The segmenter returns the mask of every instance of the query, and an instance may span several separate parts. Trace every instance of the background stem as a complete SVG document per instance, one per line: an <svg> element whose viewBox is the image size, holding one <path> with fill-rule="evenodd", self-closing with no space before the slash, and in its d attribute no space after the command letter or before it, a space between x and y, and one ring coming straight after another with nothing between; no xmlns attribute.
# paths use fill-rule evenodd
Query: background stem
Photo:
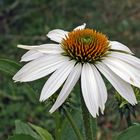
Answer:
<svg viewBox="0 0 140 140"><path fill-rule="evenodd" d="M68 111L68 109L67 111L64 107L63 109L64 113L71 125L76 135L78 140L83 140L83 138L77 126L76 125L76 124L73 119L71 115Z"/></svg>
<svg viewBox="0 0 140 140"><path fill-rule="evenodd" d="M54 116L56 125L55 132L55 138L56 140L60 140L61 138L61 128L60 117L58 111L57 113L56 111Z"/></svg>
<svg viewBox="0 0 140 140"><path fill-rule="evenodd" d="M92 139L95 140L96 140L97 134L97 121L95 117L94 119L91 115L90 119L92 127Z"/></svg>

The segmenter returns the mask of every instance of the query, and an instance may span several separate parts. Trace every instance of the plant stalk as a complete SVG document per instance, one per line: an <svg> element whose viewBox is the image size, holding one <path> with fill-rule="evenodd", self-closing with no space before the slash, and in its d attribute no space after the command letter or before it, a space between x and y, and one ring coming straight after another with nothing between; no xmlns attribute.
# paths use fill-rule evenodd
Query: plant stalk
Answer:
<svg viewBox="0 0 140 140"><path fill-rule="evenodd" d="M70 123L76 135L78 140L84 140L77 126L76 125L76 124L73 119L71 115L68 111L68 109L67 111L64 107L63 110L63 111L65 115Z"/></svg>
<svg viewBox="0 0 140 140"><path fill-rule="evenodd" d="M56 140L60 140L61 138L61 128L60 117L58 112L56 112L54 116L56 125L55 134L55 138Z"/></svg>
<svg viewBox="0 0 140 140"><path fill-rule="evenodd" d="M92 136L93 140L96 140L97 138L97 121L95 117L94 119L91 115L91 119L92 131Z"/></svg>

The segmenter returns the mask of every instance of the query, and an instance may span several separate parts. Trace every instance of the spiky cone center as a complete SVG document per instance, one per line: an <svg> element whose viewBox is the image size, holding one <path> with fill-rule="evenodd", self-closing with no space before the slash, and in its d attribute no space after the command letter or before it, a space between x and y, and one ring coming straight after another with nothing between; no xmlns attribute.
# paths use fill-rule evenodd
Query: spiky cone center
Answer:
<svg viewBox="0 0 140 140"><path fill-rule="evenodd" d="M81 63L88 62L94 62L101 59L103 56L107 54L107 52L110 48L108 39L105 35L101 33L96 31L97 30L90 29L86 28L88 29L79 30L75 30L71 32L70 31L63 41L62 39L61 46L65 52L65 54L72 58L72 59L76 59L79 62L83 62Z"/></svg>

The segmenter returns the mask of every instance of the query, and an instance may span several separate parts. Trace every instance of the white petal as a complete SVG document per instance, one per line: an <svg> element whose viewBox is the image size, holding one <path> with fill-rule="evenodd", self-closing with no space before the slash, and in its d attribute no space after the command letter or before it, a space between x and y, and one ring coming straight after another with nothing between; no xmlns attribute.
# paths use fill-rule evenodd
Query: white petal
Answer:
<svg viewBox="0 0 140 140"><path fill-rule="evenodd" d="M128 53L133 54L132 52L128 47L121 43L116 41L110 41L110 45L112 50L114 50L123 51Z"/></svg>
<svg viewBox="0 0 140 140"><path fill-rule="evenodd" d="M137 103L136 98L135 96L132 88L131 85L123 80L118 76L104 64L100 62L97 64L96 65L96 66L100 71L108 80L113 86L120 95L130 103L133 105Z"/></svg>
<svg viewBox="0 0 140 140"><path fill-rule="evenodd" d="M82 23L84 24L79 26L75 28L73 29L75 30L80 30L85 29L86 25L86 23Z"/></svg>
<svg viewBox="0 0 140 140"><path fill-rule="evenodd" d="M51 40L56 42L61 43L62 39L63 39L67 36L68 32L60 29L55 29L51 31L47 34L47 37L51 39Z"/></svg>
<svg viewBox="0 0 140 140"><path fill-rule="evenodd" d="M100 74L94 65L92 65L92 67L94 74L96 82L96 84L98 88L98 103L102 113L102 115L105 108L105 104L107 99L107 92L105 84Z"/></svg>
<svg viewBox="0 0 140 140"><path fill-rule="evenodd" d="M23 62L25 62L33 60L38 58L44 55L44 54L35 50L30 50L24 54L21 58L21 62L25 61Z"/></svg>
<svg viewBox="0 0 140 140"><path fill-rule="evenodd" d="M76 65L71 72L66 81L58 97L57 98L56 102L55 103L52 108L51 107L50 113L52 113L58 108L61 106L68 96L79 79L80 77L81 72L82 64L81 65L80 63Z"/></svg>
<svg viewBox="0 0 140 140"><path fill-rule="evenodd" d="M43 77L51 73L60 67L63 63L68 61L69 59L66 57L59 55L50 55L46 56L43 56L35 60L30 62L24 66L17 72L13 78L13 80L23 82L32 81Z"/></svg>
<svg viewBox="0 0 140 140"><path fill-rule="evenodd" d="M86 63L84 64L83 65L81 77L81 85L83 97L86 105L89 111L93 117L97 117L95 116L98 115L98 108L99 110L98 101L98 89L97 84L94 73L93 74L93 70L90 64L87 63L86 65Z"/></svg>
<svg viewBox="0 0 140 140"><path fill-rule="evenodd" d="M128 64L118 59L112 58L114 57L110 57L105 59L102 61L102 62L106 64L110 69L124 80L129 83L137 87L140 87L140 83L139 70L138 72L135 68Z"/></svg>
<svg viewBox="0 0 140 140"><path fill-rule="evenodd" d="M129 54L117 52L112 52L112 53L107 56L110 56L116 58L128 63L136 68L140 70L140 59L136 57Z"/></svg>
<svg viewBox="0 0 140 140"><path fill-rule="evenodd" d="M73 68L75 63L75 61L69 61L64 64L57 70L52 74L45 84L42 90L40 98L40 101L44 101L57 91L64 82Z"/></svg>
<svg viewBox="0 0 140 140"><path fill-rule="evenodd" d="M62 48L61 49L60 44L45 44L43 45L39 45L39 46L34 48L34 50L36 50L43 53L50 54L58 54L64 52Z"/></svg>
<svg viewBox="0 0 140 140"><path fill-rule="evenodd" d="M38 47L38 45L22 45L20 44L16 46L19 48L25 49L29 50L32 49L36 47Z"/></svg>

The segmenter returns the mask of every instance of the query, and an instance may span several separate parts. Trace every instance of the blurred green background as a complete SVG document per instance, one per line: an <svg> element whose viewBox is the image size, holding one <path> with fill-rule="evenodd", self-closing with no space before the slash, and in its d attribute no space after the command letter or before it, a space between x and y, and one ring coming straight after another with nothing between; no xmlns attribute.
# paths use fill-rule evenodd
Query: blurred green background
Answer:
<svg viewBox="0 0 140 140"><path fill-rule="evenodd" d="M108 36L110 40L116 40L121 42L128 46L136 55L140 58L140 5L139 0L83 0L79 1L75 0L0 0L0 58L7 58L19 62L21 57L26 51L18 48L17 49L17 44L26 44L30 45L47 43L49 40L46 36L47 32L53 29L58 28L66 30L71 30L75 27L84 23L86 23L88 27L93 28L104 33ZM0 75L0 140L6 139L8 135L12 133L14 129L14 122L18 119L27 122L32 122L48 129L52 133L55 126L54 122L54 118L47 114L48 109L42 104L38 101L41 88L43 86L45 79L42 79L42 81L33 82L29 85L25 84L13 83L12 76L2 73ZM104 135L104 139L111 140L113 134L121 129L126 126L122 126L116 122L117 111L112 115L112 110L106 109L106 115L99 118L100 131L99 135L103 135L106 131L106 135ZM74 132L68 131L70 126L66 125L67 126L66 133L70 132L70 139L76 140L76 138L72 136ZM140 120L140 117L137 117L137 120Z"/></svg>

